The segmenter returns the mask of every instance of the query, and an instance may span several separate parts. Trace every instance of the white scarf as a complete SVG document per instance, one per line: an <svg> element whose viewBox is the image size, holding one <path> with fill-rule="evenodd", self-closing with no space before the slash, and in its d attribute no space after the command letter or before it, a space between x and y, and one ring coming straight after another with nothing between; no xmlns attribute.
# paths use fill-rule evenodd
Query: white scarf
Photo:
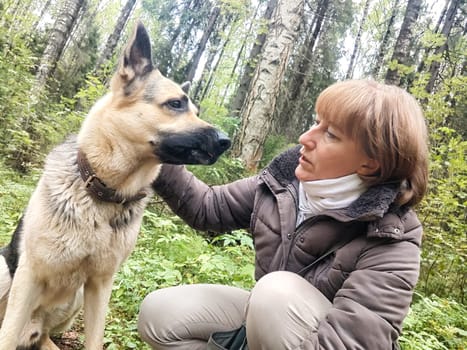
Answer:
<svg viewBox="0 0 467 350"><path fill-rule="evenodd" d="M357 174L352 174L340 178L300 182L299 187L299 211L297 217L297 226L307 218L317 215L325 210L345 208L358 198L362 193L366 191L367 187Z"/></svg>

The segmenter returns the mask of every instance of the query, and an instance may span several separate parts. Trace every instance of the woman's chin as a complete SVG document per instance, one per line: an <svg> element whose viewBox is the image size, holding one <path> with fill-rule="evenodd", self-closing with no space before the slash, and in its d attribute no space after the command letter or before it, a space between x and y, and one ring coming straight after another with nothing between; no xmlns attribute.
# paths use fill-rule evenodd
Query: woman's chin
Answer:
<svg viewBox="0 0 467 350"><path fill-rule="evenodd" d="M312 181L313 179L313 175L308 171L304 170L302 166L300 165L299 164L295 170L295 175L298 180L303 182L304 181Z"/></svg>

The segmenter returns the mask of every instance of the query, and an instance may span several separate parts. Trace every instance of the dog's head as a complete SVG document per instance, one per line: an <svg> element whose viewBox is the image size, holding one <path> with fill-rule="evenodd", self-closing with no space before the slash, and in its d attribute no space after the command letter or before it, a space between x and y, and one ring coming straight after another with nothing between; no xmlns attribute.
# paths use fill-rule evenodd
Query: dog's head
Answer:
<svg viewBox="0 0 467 350"><path fill-rule="evenodd" d="M152 61L150 40L147 32L143 25L139 22L133 36L122 55L119 68L111 82L111 105L115 112L109 117L111 124L118 126L118 137L125 138L138 148L141 156L155 156L161 163L182 164L213 164L221 154L229 148L231 144L229 138L206 122L198 118L198 111L187 95L188 85L180 86L162 75L158 69L154 68Z"/></svg>

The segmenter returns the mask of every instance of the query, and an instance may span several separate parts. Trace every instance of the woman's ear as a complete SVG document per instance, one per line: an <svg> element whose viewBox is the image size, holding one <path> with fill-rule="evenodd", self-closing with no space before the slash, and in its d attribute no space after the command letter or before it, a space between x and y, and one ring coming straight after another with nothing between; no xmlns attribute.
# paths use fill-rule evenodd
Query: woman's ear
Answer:
<svg viewBox="0 0 467 350"><path fill-rule="evenodd" d="M380 169L380 164L377 160L369 158L366 158L357 171L357 175L368 176L375 175Z"/></svg>

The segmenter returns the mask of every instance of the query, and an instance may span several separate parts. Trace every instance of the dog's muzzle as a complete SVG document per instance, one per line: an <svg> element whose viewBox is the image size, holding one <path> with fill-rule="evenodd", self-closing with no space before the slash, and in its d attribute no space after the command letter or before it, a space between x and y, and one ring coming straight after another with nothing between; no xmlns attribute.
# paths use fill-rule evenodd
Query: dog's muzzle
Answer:
<svg viewBox="0 0 467 350"><path fill-rule="evenodd" d="M164 133L158 136L158 141L154 146L154 153L159 158L162 163L175 164L200 164L209 165L215 163L221 154L225 152L231 145L231 142L227 135L213 128L201 128L189 132L179 133Z"/></svg>

